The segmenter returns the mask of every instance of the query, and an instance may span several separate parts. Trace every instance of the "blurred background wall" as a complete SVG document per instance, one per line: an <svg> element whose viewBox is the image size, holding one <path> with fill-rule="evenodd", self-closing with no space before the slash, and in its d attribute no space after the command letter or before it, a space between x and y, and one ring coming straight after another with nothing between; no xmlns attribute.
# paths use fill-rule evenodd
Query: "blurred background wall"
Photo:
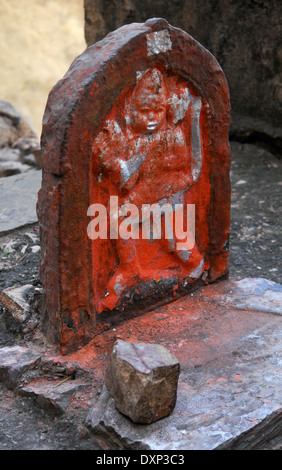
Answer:
<svg viewBox="0 0 282 470"><path fill-rule="evenodd" d="M171 25L182 28L213 53L225 72L229 83L232 111L231 137L245 141L263 140L271 145L282 147L282 0L122 0L84 0L85 10L85 35L88 45L101 39L109 32L124 24L134 22L142 22L151 17L165 17Z"/></svg>
<svg viewBox="0 0 282 470"><path fill-rule="evenodd" d="M184 29L215 55L226 75L229 83L232 111L231 138L249 142L264 141L276 151L282 148L282 0L97 0L0 0L0 98L9 101L24 114L30 117L38 134L41 132L41 122L48 94L52 87L65 73L76 56L83 52L86 47L101 39L108 33L124 24L134 22L143 22L152 17L164 17L174 26Z"/></svg>
<svg viewBox="0 0 282 470"><path fill-rule="evenodd" d="M84 15L83 0L0 0L0 99L9 101L25 115L29 116L39 136L41 132L41 122L48 94L53 85L65 74L74 58L85 50L86 46L84 35Z"/></svg>

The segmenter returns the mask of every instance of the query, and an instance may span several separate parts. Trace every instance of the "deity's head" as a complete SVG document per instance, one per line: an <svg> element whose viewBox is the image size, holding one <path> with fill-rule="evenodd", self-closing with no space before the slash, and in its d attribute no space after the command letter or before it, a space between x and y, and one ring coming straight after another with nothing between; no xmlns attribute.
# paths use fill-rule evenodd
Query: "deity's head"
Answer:
<svg viewBox="0 0 282 470"><path fill-rule="evenodd" d="M161 128L166 123L167 99L167 90L161 73L158 69L154 68L144 73L142 77L139 80L132 94L129 104L129 123L131 128L135 131L141 133L151 133Z"/></svg>

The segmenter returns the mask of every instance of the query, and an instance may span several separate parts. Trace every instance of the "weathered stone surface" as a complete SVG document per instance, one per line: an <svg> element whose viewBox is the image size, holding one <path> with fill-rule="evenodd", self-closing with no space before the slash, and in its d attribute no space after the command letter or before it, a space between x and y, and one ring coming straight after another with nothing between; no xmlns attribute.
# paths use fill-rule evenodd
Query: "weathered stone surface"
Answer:
<svg viewBox="0 0 282 470"><path fill-rule="evenodd" d="M230 301L236 305L236 308L243 310L254 310L271 313L279 315L282 315L282 285L264 278L246 278L233 283L235 288L231 296L227 297Z"/></svg>
<svg viewBox="0 0 282 470"><path fill-rule="evenodd" d="M30 168L30 164L41 169L41 153L39 141L31 124L27 118L23 117L19 111L10 103L2 100L0 100L0 177L4 177L28 171ZM32 153L34 161L30 163L31 159L23 158Z"/></svg>
<svg viewBox="0 0 282 470"><path fill-rule="evenodd" d="M28 155L24 155L22 159L23 159L23 162L31 166L35 166L36 167L37 165L36 158L34 154L26 154Z"/></svg>
<svg viewBox="0 0 282 470"><path fill-rule="evenodd" d="M13 147L19 149L22 153L27 154L36 152L40 151L40 143L37 138L33 135L27 135L20 138L14 143Z"/></svg>
<svg viewBox="0 0 282 470"><path fill-rule="evenodd" d="M4 100L0 100L0 148L6 146L12 146L19 139L28 136L36 138L35 132L28 118L24 117L12 104Z"/></svg>
<svg viewBox="0 0 282 470"><path fill-rule="evenodd" d="M20 121L22 116L20 112L9 102L4 100L0 100L0 115L5 117L11 120L13 123L15 127L19 124L19 120Z"/></svg>
<svg viewBox="0 0 282 470"><path fill-rule="evenodd" d="M190 448L213 448L219 445L229 449L281 449L281 378L280 374L281 348L281 317L275 313L236 309L238 295L236 282L229 280L206 286L174 302L164 305L141 317L127 320L97 337L83 348L72 354L63 356L48 348L35 368L24 373L15 391L6 391L4 385L0 387L1 400L0 415L1 448L10 449L55 449L94 448L111 449L130 448L145 449L150 446L153 450L167 446L167 450ZM137 425L117 411L109 394L104 394L105 403L96 399L103 383L113 345L117 338L132 342L160 342L178 358L181 368L176 407L170 416L149 425ZM52 414L39 412L34 406L34 401L17 395L22 385L37 377L43 377L58 384L76 370L76 380L66 383L90 382L91 386L74 393L64 413L53 420ZM89 415L92 424L93 436L84 433L85 439L81 441L84 420L89 409L94 403L94 408ZM142 430L149 431L146 436L140 434ZM168 420L173 424L168 431ZM110 418L110 408L115 415Z"/></svg>
<svg viewBox="0 0 282 470"><path fill-rule="evenodd" d="M36 330L40 323L40 317L41 293L42 289L31 284L25 284L23 285L17 285L3 290L0 295L0 303L3 322L6 331L19 339L24 338L31 341L31 337L35 334Z"/></svg>
<svg viewBox="0 0 282 470"><path fill-rule="evenodd" d="M112 33L101 42L89 48L75 61L65 76L53 89L49 97L43 122L42 146L43 158L43 180L38 203L42 245L41 276L48 319L48 337L61 347L63 353L74 350L87 342L95 334L129 315L142 313L157 304L187 293L195 283L211 282L228 276L228 244L230 217L230 186L229 181L230 151L228 142L229 114L229 97L226 79L214 57L190 36L161 19L154 19L142 24L128 25ZM87 239L87 229L90 221L87 212L89 205L96 202L108 208L110 196L119 197L122 204L128 200L139 208L142 203L179 204L196 204L196 242L191 249L178 249L174 233L170 240L134 239ZM149 106L141 120L143 103ZM155 117L148 119L153 107Z"/></svg>
<svg viewBox="0 0 282 470"><path fill-rule="evenodd" d="M158 344L142 343L133 343L121 341L117 341L114 346L111 358L111 362L107 374L106 383L108 388L114 399L116 408L122 413L130 418L134 423L151 423L167 416L172 412L175 406L177 391L177 385L180 368L178 360L163 346Z"/></svg>
<svg viewBox="0 0 282 470"><path fill-rule="evenodd" d="M11 121L7 118L0 115L0 133L1 137L0 142L0 147L2 147L6 145L10 146L11 145L17 140L18 134L15 128L11 126Z"/></svg>
<svg viewBox="0 0 282 470"><path fill-rule="evenodd" d="M7 388L12 389L19 386L26 381L37 367L39 363L42 356L42 352L30 348L17 346L11 347L5 347L0 349L0 380L4 382Z"/></svg>
<svg viewBox="0 0 282 470"><path fill-rule="evenodd" d="M41 152L40 143L37 137L28 135L19 139L15 142L13 147L20 150L21 152L23 162L33 165L37 166L38 168L42 168Z"/></svg>
<svg viewBox="0 0 282 470"><path fill-rule="evenodd" d="M85 35L88 46L101 39L112 30L130 22L142 22L151 17L164 17L172 24L186 31L213 53L225 71L229 84L232 109L232 132L248 141L253 141L267 137L272 137L271 141L281 148L282 131L280 125L282 118L282 93L281 68L282 60L281 27L282 5L280 0L271 0L249 1L241 0L229 2L217 2L210 0L183 0L171 1L161 0L155 1L145 0L141 3L136 0L109 1L93 0L84 0L85 10Z"/></svg>
<svg viewBox="0 0 282 470"><path fill-rule="evenodd" d="M12 162L16 162L20 161L21 155L21 153L19 149L15 149L10 147L4 147L0 149L0 162L8 162L6 161Z"/></svg>
<svg viewBox="0 0 282 470"><path fill-rule="evenodd" d="M23 226L34 223L38 221L36 210L37 194L40 187L42 175L40 170L32 169L26 173L15 175L0 179L0 233L4 233Z"/></svg>
<svg viewBox="0 0 282 470"><path fill-rule="evenodd" d="M25 285L23 286L13 287L3 290L0 295L0 301L15 320L21 322L25 321L30 311L30 306L26 298L31 289L35 288L31 285Z"/></svg>
<svg viewBox="0 0 282 470"><path fill-rule="evenodd" d="M176 406L171 415L160 421L144 426L135 424L117 411L114 400L105 387L87 418L87 423L94 435L106 448L113 449L189 450L236 449L258 449L273 437L281 440L282 428L281 400L281 319L276 313L252 309L237 309L239 286L235 281L224 281L215 285L209 286L171 304L157 309L154 313L154 323L151 327L148 313L137 326L135 319L118 328L116 333L118 337L132 339L141 336L144 341L159 337L167 344L179 359L181 369ZM261 289L261 280L253 280L257 287Z"/></svg>
<svg viewBox="0 0 282 470"><path fill-rule="evenodd" d="M115 407L114 400L105 388L95 407L93 407L87 418L87 424L98 441L107 449L148 450L199 450L232 449L251 450L264 444L273 437L280 437L282 429L282 419L281 402L274 406L261 403L260 399L253 400L251 394L233 385L228 389L220 384L220 377L217 377L218 385L210 388L207 384L206 390L196 395L192 393L190 397L185 393L184 385L180 387L178 400L175 410L178 414L147 426L136 425L119 413ZM224 400L227 393L231 397L230 401ZM190 379L194 381L197 387L196 377L194 376ZM190 400L190 405L185 407L186 402ZM258 380L257 389L262 385ZM238 407L235 412L233 406ZM200 374L202 379L207 379Z"/></svg>
<svg viewBox="0 0 282 470"><path fill-rule="evenodd" d="M65 382L61 383L63 381L54 382L43 379L38 379L24 386L20 390L20 394L29 397L34 398L38 407L52 412L56 414L61 414L65 412L70 403L71 399L76 392L86 387L86 384L79 381L75 381L69 380Z"/></svg>
<svg viewBox="0 0 282 470"><path fill-rule="evenodd" d="M30 166L25 164L18 161L10 161L11 160L4 162L5 161L0 162L0 177L6 177L22 173L24 173L30 170Z"/></svg>

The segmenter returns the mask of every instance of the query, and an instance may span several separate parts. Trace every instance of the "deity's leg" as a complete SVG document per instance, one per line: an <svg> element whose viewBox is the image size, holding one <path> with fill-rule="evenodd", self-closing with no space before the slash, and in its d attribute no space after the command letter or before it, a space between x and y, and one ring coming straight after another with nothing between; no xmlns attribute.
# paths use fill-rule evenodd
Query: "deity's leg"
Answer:
<svg viewBox="0 0 282 470"><path fill-rule="evenodd" d="M131 238L125 239L119 237L115 242L115 246L119 262L119 266L107 285L107 290L105 295L100 304L100 312L106 309L114 309L120 298L126 289L130 288L138 279L140 269L136 255L136 240Z"/></svg>

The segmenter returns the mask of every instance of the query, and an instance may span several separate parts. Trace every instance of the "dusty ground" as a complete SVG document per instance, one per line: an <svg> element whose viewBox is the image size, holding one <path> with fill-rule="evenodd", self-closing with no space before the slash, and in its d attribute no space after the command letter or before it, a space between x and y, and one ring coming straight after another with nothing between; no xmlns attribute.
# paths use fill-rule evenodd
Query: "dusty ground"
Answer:
<svg viewBox="0 0 282 470"><path fill-rule="evenodd" d="M263 148L254 145L231 142L232 154L231 179L232 187L231 222L230 251L230 277L264 277L282 284L281 258L282 254L282 234L281 229L282 211L281 204L282 182L282 161Z"/></svg>
<svg viewBox="0 0 282 470"><path fill-rule="evenodd" d="M230 246L230 278L264 277L282 284L281 255L281 209L282 161L264 149L254 145L232 142L232 168L231 172L232 190L232 216ZM3 389L1 384L0 389L0 449L99 449L98 444L93 441L80 418L79 410L74 422L72 416L54 417L35 407L31 399L14 396L12 392ZM10 233L0 238L1 253L0 258L0 290L14 284L38 283L38 264L40 252L33 248L39 244L37 224ZM3 328L2 318L0 313L0 347L11 345L15 342L15 338ZM264 447L264 449L281 448L280 440L275 439Z"/></svg>
<svg viewBox="0 0 282 470"><path fill-rule="evenodd" d="M69 418L52 416L41 409L35 407L32 398L15 396L13 392L7 390L0 384L0 450L97 450L101 448L90 438L88 433L84 426L79 426L79 419L77 415L78 426Z"/></svg>

